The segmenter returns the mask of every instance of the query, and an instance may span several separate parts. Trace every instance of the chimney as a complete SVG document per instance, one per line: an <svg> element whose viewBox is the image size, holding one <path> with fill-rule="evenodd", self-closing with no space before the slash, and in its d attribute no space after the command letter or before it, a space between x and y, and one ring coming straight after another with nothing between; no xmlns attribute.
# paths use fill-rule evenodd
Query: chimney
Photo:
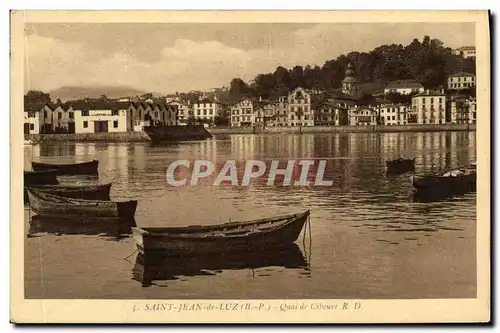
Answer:
<svg viewBox="0 0 500 333"><path fill-rule="evenodd" d="M263 101L262 100L262 97L260 95L259 97L259 102Z"/></svg>
<svg viewBox="0 0 500 333"><path fill-rule="evenodd" d="M426 94L429 95L429 89L426 89Z"/></svg>

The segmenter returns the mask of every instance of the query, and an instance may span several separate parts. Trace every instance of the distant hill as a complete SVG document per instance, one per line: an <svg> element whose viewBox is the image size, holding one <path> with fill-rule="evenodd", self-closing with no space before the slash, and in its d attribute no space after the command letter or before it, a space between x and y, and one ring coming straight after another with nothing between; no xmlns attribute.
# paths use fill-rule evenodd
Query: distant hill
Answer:
<svg viewBox="0 0 500 333"><path fill-rule="evenodd" d="M148 92L129 87L113 86L94 86L90 87L70 86L65 86L49 92L52 100L56 100L58 98L62 101L73 100L81 98L90 97L100 97L101 95L105 95L109 98L117 98L127 96L139 96L148 93Z"/></svg>

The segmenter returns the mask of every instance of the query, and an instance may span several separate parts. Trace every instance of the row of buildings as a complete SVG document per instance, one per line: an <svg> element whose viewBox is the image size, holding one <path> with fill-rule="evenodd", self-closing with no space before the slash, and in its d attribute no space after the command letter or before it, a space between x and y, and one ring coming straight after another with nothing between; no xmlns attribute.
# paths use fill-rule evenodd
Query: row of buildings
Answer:
<svg viewBox="0 0 500 333"><path fill-rule="evenodd" d="M144 127L157 124L170 125L186 125L191 122L195 122L213 125L223 120L231 127L252 127L256 126L271 127L332 126L369 126L382 125L391 126L415 124L476 123L476 98L460 92L475 89L475 75L462 72L449 76L447 80L447 92L426 90L421 84L410 80L402 80L391 82L380 95L411 95L411 103L387 103L383 96L373 105L361 105L360 98L363 92L363 86L357 82L353 67L349 64L340 88L327 91L316 91L298 87L286 95L274 100L247 98L236 102L230 105L218 102L216 98L203 98L193 103L176 99L168 100L150 99L139 102L127 100L85 99L72 102L52 104L25 104L24 115L24 134L53 133L86 133L143 131Z"/></svg>

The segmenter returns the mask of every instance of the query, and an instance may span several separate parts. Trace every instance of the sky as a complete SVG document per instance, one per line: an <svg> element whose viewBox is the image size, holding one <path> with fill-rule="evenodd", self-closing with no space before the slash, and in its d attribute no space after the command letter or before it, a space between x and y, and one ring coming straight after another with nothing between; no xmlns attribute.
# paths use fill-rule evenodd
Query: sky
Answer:
<svg viewBox="0 0 500 333"><path fill-rule="evenodd" d="M454 48L466 45L474 45L474 23L354 23L296 24L280 23L276 24L258 23L253 24L183 23L47 23L33 24L26 24L25 35L25 91L32 89L50 91L65 86L124 86L161 94L198 90L207 91L217 87L228 86L232 78L239 77L246 81L253 79L257 74L272 72L279 66L290 68L296 65L322 65L328 60L352 51L369 51L380 45L393 43L406 45L416 38L420 40L426 35L442 40L446 46Z"/></svg>

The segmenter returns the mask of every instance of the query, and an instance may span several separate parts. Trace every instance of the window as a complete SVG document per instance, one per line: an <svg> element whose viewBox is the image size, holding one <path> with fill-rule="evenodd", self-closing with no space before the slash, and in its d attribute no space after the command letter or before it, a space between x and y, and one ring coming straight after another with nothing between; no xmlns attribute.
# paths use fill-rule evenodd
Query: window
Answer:
<svg viewBox="0 0 500 333"><path fill-rule="evenodd" d="M119 114L118 115L118 110L112 110L112 116L118 116Z"/></svg>
<svg viewBox="0 0 500 333"><path fill-rule="evenodd" d="M89 111L87 110L83 110L82 112L82 116L89 116Z"/></svg>
<svg viewBox="0 0 500 333"><path fill-rule="evenodd" d="M47 118L47 111L44 111L44 118Z"/></svg>
<svg viewBox="0 0 500 333"><path fill-rule="evenodd" d="M158 112L156 110L155 114L155 118L158 118Z"/></svg>
<svg viewBox="0 0 500 333"><path fill-rule="evenodd" d="M61 119L62 117L62 113L60 112L58 112L58 119Z"/></svg>
<svg viewBox="0 0 500 333"><path fill-rule="evenodd" d="M114 128L118 128L118 121L113 121L113 126Z"/></svg>
<svg viewBox="0 0 500 333"><path fill-rule="evenodd" d="M31 131L34 130L34 125L32 122L30 125L30 129Z"/></svg>
<svg viewBox="0 0 500 333"><path fill-rule="evenodd" d="M74 118L74 113L73 112L69 112L69 118L72 119Z"/></svg>
<svg viewBox="0 0 500 333"><path fill-rule="evenodd" d="M88 128L88 121L84 121L83 124L83 128Z"/></svg>

